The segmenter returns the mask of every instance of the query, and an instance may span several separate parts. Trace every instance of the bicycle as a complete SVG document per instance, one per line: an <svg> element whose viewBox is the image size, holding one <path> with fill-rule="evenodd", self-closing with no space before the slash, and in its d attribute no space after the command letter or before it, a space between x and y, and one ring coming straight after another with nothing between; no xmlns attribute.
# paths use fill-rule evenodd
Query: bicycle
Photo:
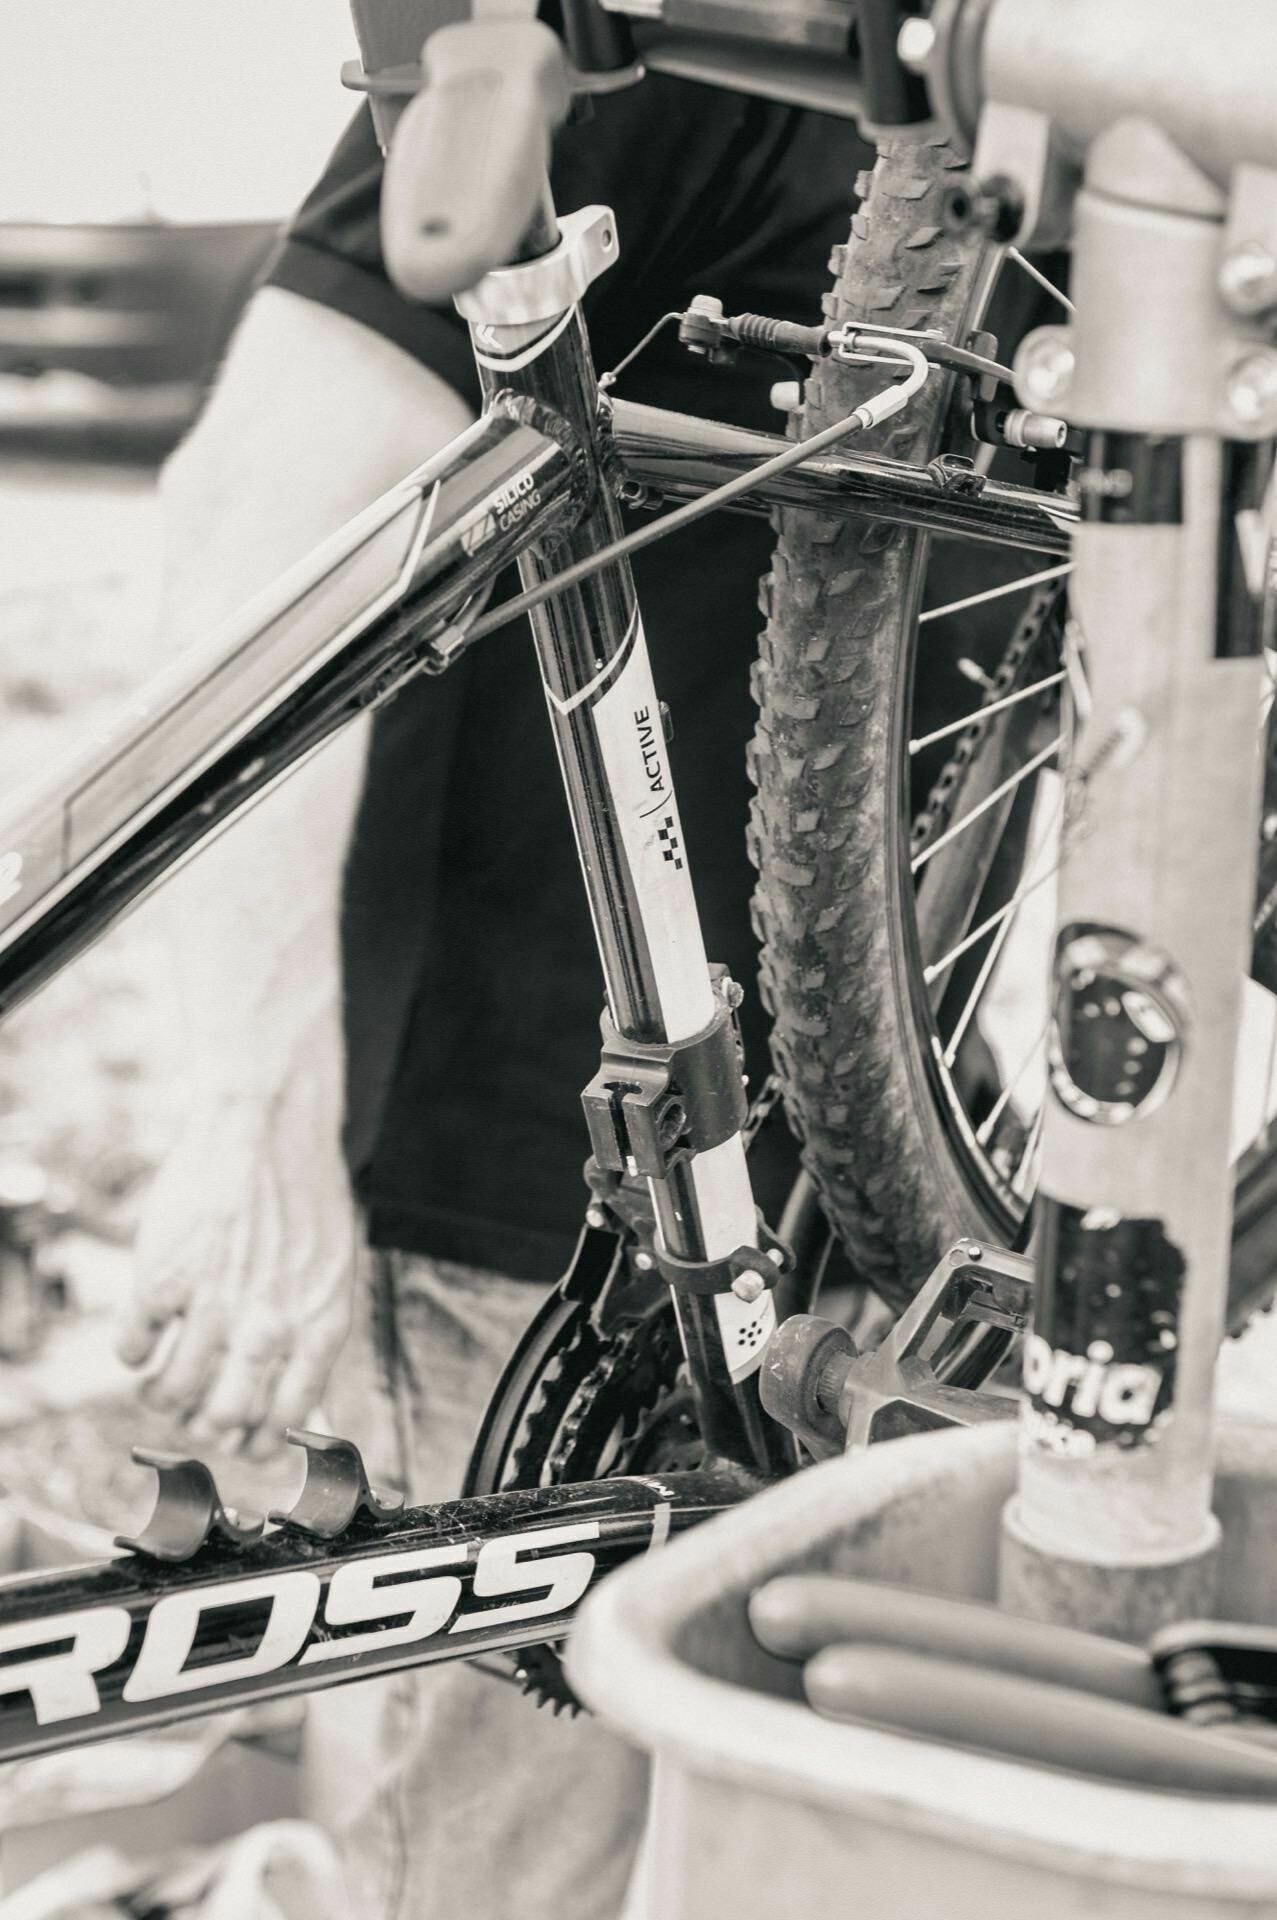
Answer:
<svg viewBox="0 0 1277 1920"><path fill-rule="evenodd" d="M978 1226L905 1326L940 1390L984 1381L1025 1321L1025 1266L982 1276L987 1224L1021 1226L1015 1210L977 1213L950 1169L915 1235L891 1220L916 1203L916 1152L882 1129L873 1151L898 1179L865 1195L843 1172L865 1084L821 1105L841 1055L810 941L822 918L800 850L855 790L866 803L858 828L879 854L900 844L903 779L866 759L867 742L904 754L925 534L1012 545L1062 567L1079 509L1062 489L1070 430L1049 410L1006 406L1008 369L976 331L996 265L983 238L953 245L957 266L927 285L930 243L959 220L943 161L913 198L925 145L888 152L869 197L869 216L904 204L919 240L900 325L856 310L890 311L853 250L824 323L799 329L698 304L681 318L689 343L711 353L759 343L813 360L804 440L792 443L610 403L603 434L577 300L618 246L605 208L552 219L526 160L568 91L548 42L522 21L432 39L434 101L485 62L516 89L506 193L484 197L483 275L463 294L488 403L483 418L255 604L200 658L179 661L130 735L29 805L0 862L0 1006L15 1004L348 715L389 695L414 671L438 671L516 609L531 613L602 951L609 1003L603 1066L585 1096L595 1166L587 1225L570 1272L515 1356L476 1448L467 1494L479 1504L401 1514L369 1485L351 1444L307 1435L308 1485L271 1536L226 1512L200 1463L156 1456L160 1499L131 1562L9 1586L0 1648L9 1658L0 1747L6 1758L401 1665L553 1644L602 1572L798 1463L791 1425L768 1419L757 1392L783 1268L791 1303L808 1305L826 1249L810 1183L775 1237L758 1229L745 1170L746 1112L732 1028L733 987L706 970L685 864L667 856L681 836L625 554L702 510L743 501L782 513L782 549L763 660L757 827L779 1065L823 1195L858 1261L898 1307L926 1276L956 1224ZM949 718L918 750L960 740L962 776L945 787L914 855L958 897L962 939L1021 896L982 831L975 876L963 869L976 843L936 822L961 788L1012 849L1040 849L984 754L1015 752L1039 697L1082 678L1048 599L974 711ZM848 755L787 675L780 644L799 616L810 622L809 568L820 565L841 594L843 528L864 521L856 542L885 612L874 634L872 715ZM852 64L831 75L814 15L796 52L792 19L770 24L789 54L722 52L719 78L813 89L821 104L865 111ZM871 120L916 130L930 115L898 50L895 8L862 5L860 74ZM910 1092L875 1089L883 1115L924 1133L955 1110L953 1060L942 1099L899 1020L883 1043ZM460 201L416 211L399 271L418 292L452 291L476 266L447 259ZM864 920L915 1018L919 937L877 857ZM584 0L568 17L577 75L614 85L637 65L621 18ZM943 452L961 383L988 444L1031 453L1045 477L1025 486ZM710 72L715 50L657 28L639 36L643 60ZM791 736L807 769L834 777L825 800L795 815L779 775ZM663 520L622 536L611 478L615 460L634 504L699 495ZM517 557L525 590L497 611L484 608L492 577ZM840 443L895 417L903 441L859 457ZM367 76L380 107L412 93L419 75ZM533 1653L522 1671L558 1700L556 1664ZM828 659L823 627L793 658L813 673ZM998 196L978 210L1000 251ZM426 110L416 144L440 137ZM420 1575L383 1592L378 1575Z"/></svg>

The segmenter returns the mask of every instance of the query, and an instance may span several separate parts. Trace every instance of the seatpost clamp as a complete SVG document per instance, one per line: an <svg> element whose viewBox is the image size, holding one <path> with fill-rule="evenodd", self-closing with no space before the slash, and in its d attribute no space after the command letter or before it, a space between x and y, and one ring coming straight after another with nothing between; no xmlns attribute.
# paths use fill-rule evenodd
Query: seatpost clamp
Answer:
<svg viewBox="0 0 1277 1920"><path fill-rule="evenodd" d="M461 315L472 324L506 326L529 324L552 319L579 301L590 285L620 257L616 221L610 208L595 204L558 217L559 241L550 251L529 260L491 270L466 291L456 295L453 302Z"/></svg>

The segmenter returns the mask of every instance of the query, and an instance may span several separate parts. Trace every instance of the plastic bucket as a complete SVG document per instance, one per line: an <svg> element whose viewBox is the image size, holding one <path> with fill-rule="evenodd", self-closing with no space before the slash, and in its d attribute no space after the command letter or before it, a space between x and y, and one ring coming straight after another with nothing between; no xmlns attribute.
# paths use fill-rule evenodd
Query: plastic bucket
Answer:
<svg viewBox="0 0 1277 1920"><path fill-rule="evenodd" d="M646 1920L798 1920L836 1911L871 1920L999 1920L1005 1915L1096 1920L1201 1920L1220 1915L1277 1916L1277 1804L1140 1790L821 1719L801 1701L798 1672L760 1650L747 1626L746 1597L763 1579L788 1570L837 1571L974 1598L992 1599L1001 1511L1015 1480L1017 1431L1013 1424L912 1437L812 1468L610 1578L585 1606L568 1651L572 1682L598 1714L656 1760L644 1886L632 1909ZM1216 1505L1225 1533L1218 1614L1236 1620L1277 1623L1277 1429L1226 1425L1220 1429Z"/></svg>

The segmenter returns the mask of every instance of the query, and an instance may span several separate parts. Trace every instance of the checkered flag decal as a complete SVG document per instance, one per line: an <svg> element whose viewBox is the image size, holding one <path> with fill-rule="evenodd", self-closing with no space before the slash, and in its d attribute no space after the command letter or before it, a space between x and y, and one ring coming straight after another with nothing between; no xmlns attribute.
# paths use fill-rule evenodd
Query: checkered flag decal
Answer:
<svg viewBox="0 0 1277 1920"><path fill-rule="evenodd" d="M666 816L658 832L658 838L662 843L663 858L667 861L672 862L676 870L682 870L684 865L681 855L680 843L674 829L674 821L672 816Z"/></svg>

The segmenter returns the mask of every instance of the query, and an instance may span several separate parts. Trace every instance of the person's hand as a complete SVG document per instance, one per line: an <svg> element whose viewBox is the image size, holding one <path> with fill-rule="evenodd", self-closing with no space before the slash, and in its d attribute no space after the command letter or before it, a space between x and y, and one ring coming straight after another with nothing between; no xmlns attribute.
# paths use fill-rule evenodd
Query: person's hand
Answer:
<svg viewBox="0 0 1277 1920"><path fill-rule="evenodd" d="M318 1400L349 1326L356 1280L359 1222L340 1149L331 1096L319 1081L330 1076L300 1071L271 1096L220 1096L196 1112L155 1179L136 1247L135 1298L116 1342L121 1359L134 1366L152 1365L141 1392L149 1402L226 1445L249 1443L259 1452L278 1444L286 1425L304 1425Z"/></svg>

